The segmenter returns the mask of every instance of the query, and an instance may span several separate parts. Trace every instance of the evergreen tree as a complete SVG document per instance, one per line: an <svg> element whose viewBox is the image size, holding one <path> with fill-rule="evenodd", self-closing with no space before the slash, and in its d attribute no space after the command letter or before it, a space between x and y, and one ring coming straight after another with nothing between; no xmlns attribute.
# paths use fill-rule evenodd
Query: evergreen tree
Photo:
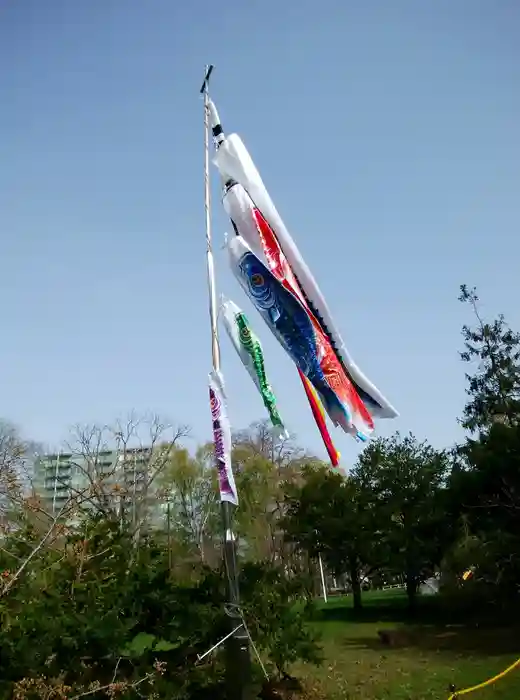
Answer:
<svg viewBox="0 0 520 700"><path fill-rule="evenodd" d="M520 334L511 331L502 314L492 322L486 322L482 317L479 310L479 298L475 288L471 289L461 284L459 300L471 306L476 318L475 326L464 325L462 329L465 348L460 354L462 360L467 363L477 362L478 366L474 374L466 373L468 401L465 406L461 423L470 433L487 432L493 423L500 422L510 426L518 425L520 420Z"/></svg>
<svg viewBox="0 0 520 700"><path fill-rule="evenodd" d="M450 488L454 516L463 517L481 546L473 564L477 564L476 578L487 598L505 605L518 595L520 539L519 534L520 520L520 334L511 330L502 314L492 322L485 322L480 313L477 291L462 285L459 300L472 306L476 321L475 327L463 326L465 349L460 356L465 363L477 362L473 373L466 373L468 399L460 422L470 435L459 449L450 481Z"/></svg>

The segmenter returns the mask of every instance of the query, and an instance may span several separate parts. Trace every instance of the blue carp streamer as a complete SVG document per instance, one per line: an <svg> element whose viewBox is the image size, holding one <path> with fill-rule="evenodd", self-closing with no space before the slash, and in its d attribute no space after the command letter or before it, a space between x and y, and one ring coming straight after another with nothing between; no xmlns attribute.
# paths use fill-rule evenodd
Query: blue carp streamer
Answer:
<svg viewBox="0 0 520 700"><path fill-rule="evenodd" d="M272 332L301 371L312 383L319 393L329 414L338 417L345 415L345 409L328 383L319 362L314 330L309 316L298 300L284 287L252 252L246 251L237 262L235 270L242 287Z"/></svg>

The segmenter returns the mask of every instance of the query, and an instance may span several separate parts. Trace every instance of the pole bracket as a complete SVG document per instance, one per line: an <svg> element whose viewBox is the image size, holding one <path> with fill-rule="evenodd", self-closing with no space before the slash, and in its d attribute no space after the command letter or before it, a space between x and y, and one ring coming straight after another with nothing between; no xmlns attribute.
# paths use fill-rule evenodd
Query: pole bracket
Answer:
<svg viewBox="0 0 520 700"><path fill-rule="evenodd" d="M200 94L204 94L208 87L209 79L214 68L214 65L211 64L207 66L206 73L204 79L204 80L200 89Z"/></svg>

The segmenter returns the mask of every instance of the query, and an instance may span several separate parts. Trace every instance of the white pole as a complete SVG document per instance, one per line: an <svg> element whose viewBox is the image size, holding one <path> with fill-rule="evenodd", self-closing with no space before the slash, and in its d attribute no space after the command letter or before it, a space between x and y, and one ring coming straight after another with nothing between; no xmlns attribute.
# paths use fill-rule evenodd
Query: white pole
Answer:
<svg viewBox="0 0 520 700"><path fill-rule="evenodd" d="M320 571L322 587L323 598L325 603L329 602L328 601L326 586L324 572L324 570L321 556L320 552L318 555Z"/></svg>
<svg viewBox="0 0 520 700"><path fill-rule="evenodd" d="M230 622L237 625L227 637L229 645L226 672L229 698L245 700L248 691L250 671L249 637L242 624L239 609L239 595L237 557L235 536L232 529L232 518L231 503L223 501L221 505L223 530L224 560L226 566ZM204 141L205 151L204 174L205 197L206 252L210 322L211 330L213 371L220 372L220 351L218 339L217 302L214 261L212 247L211 220L210 210L211 206L209 164L210 109L209 105L208 84L213 66L206 66L205 78L201 90L204 100Z"/></svg>
<svg viewBox="0 0 520 700"><path fill-rule="evenodd" d="M209 102L207 84L211 70L207 66L206 71L205 89L203 90L204 102L205 164L204 172L205 196L206 251L207 269L207 278L209 298L209 310L212 341L212 354L213 368L216 372L220 371L220 352L218 338L217 311L217 301L214 262L212 246L211 215L210 216L211 206L210 181L209 170L209 134L210 130L209 119Z"/></svg>

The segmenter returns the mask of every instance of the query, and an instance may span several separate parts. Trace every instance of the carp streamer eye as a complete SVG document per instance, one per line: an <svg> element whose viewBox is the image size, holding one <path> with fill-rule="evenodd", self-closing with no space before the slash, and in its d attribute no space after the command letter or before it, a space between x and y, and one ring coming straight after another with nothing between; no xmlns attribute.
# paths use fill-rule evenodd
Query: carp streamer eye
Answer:
<svg viewBox="0 0 520 700"><path fill-rule="evenodd" d="M252 284L255 286L263 286L264 284L264 277L260 273L256 273L252 275L251 280Z"/></svg>

